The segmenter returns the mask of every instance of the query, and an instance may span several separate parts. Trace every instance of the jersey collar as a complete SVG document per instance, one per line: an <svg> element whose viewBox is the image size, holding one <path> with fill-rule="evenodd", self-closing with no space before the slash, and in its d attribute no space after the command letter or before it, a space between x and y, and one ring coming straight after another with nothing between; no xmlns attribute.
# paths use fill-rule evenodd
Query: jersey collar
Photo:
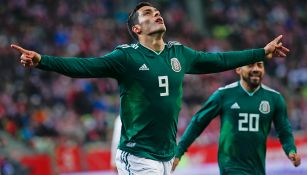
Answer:
<svg viewBox="0 0 307 175"><path fill-rule="evenodd" d="M163 52L166 48L166 44L164 44L164 46L163 50L162 50L159 52L153 50L145 46L140 43L137 43L140 48L148 53L154 53L156 55L161 55L162 52L163 54Z"/></svg>
<svg viewBox="0 0 307 175"><path fill-rule="evenodd" d="M250 96L253 96L260 88L262 84L261 84L252 92L247 91L241 83L241 81L239 81L240 86L243 90L244 91Z"/></svg>

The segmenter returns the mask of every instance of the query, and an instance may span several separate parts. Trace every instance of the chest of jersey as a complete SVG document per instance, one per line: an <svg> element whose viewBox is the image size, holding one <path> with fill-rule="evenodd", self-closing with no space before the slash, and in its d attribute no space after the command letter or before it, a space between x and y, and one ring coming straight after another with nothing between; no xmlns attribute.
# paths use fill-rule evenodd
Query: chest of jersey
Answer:
<svg viewBox="0 0 307 175"><path fill-rule="evenodd" d="M125 77L125 81L133 87L137 86L142 89L155 96L168 96L179 95L181 88L184 75L184 70L183 66L184 64L182 60L176 53L172 53L164 50L161 54L148 53L138 52L134 52L128 55L128 62L127 75L130 75Z"/></svg>
<svg viewBox="0 0 307 175"><path fill-rule="evenodd" d="M233 94L226 94L225 99L228 99L223 102L223 113L222 118L223 122L228 122L232 124L234 130L241 132L254 132L263 131L268 132L270 128L274 114L274 106L273 99L268 96L266 98L261 92L250 97L248 94L243 93L234 97ZM232 97L226 97L230 95Z"/></svg>

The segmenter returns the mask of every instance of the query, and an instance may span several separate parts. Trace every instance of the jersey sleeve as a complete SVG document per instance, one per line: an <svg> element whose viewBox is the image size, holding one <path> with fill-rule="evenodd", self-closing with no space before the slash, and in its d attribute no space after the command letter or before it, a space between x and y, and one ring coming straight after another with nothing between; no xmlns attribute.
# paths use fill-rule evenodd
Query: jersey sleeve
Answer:
<svg viewBox="0 0 307 175"><path fill-rule="evenodd" d="M106 55L101 57L87 58L65 57L58 57L54 56L42 55L42 58L37 68L44 70L52 71L60 73L70 77L89 78L103 77L118 78L121 74L125 72L125 67L126 57L123 51L119 49L115 49L114 51Z"/></svg>
<svg viewBox="0 0 307 175"><path fill-rule="evenodd" d="M184 45L182 53L186 61L186 73L191 74L195 74L214 73L233 69L242 66L254 63L258 61L264 61L265 53L263 48L257 49L253 49L241 51L219 52L214 53L198 51L192 49L185 46Z"/></svg>
<svg viewBox="0 0 307 175"><path fill-rule="evenodd" d="M179 142L176 152L176 157L181 158L182 155L186 152L188 148L194 141L203 131L209 124L213 118L214 119L220 112L221 108L221 94L219 90L216 91L216 92L212 94L199 111L193 116L191 120Z"/></svg>
<svg viewBox="0 0 307 175"><path fill-rule="evenodd" d="M296 147L294 142L294 138L292 133L292 129L290 123L288 119L287 113L287 109L286 104L284 98L280 95L279 94L279 99L274 103L278 104L276 106L276 112L273 119L273 122L284 151L286 153L287 157L289 153L293 151L296 152Z"/></svg>

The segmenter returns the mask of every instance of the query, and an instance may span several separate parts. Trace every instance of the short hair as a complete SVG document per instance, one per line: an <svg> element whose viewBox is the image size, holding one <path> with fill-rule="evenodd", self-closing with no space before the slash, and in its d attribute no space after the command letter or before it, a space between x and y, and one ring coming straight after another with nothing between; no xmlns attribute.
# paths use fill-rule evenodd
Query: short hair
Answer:
<svg viewBox="0 0 307 175"><path fill-rule="evenodd" d="M132 27L140 22L138 20L138 15L137 11L141 8L145 6L155 7L150 3L148 2L140 2L134 9L134 10L130 12L127 23L128 31L129 33L132 37L133 38L138 41L138 38L136 34L132 31Z"/></svg>

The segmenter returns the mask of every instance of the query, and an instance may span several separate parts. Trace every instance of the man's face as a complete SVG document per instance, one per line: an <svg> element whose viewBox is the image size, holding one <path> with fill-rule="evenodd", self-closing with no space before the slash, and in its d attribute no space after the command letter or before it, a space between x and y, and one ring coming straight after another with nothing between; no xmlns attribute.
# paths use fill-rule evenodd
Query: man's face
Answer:
<svg viewBox="0 0 307 175"><path fill-rule="evenodd" d="M160 33L164 33L166 30L166 29L163 18L161 17L160 13L156 8L149 6L144 6L137 11L139 24L135 25L136 30L134 31L138 34L148 35Z"/></svg>
<svg viewBox="0 0 307 175"><path fill-rule="evenodd" d="M240 76L242 81L243 80L251 89L253 89L257 87L261 84L263 77L265 73L264 65L263 62L256 62L256 63L248 65L238 68L237 67L237 72Z"/></svg>

